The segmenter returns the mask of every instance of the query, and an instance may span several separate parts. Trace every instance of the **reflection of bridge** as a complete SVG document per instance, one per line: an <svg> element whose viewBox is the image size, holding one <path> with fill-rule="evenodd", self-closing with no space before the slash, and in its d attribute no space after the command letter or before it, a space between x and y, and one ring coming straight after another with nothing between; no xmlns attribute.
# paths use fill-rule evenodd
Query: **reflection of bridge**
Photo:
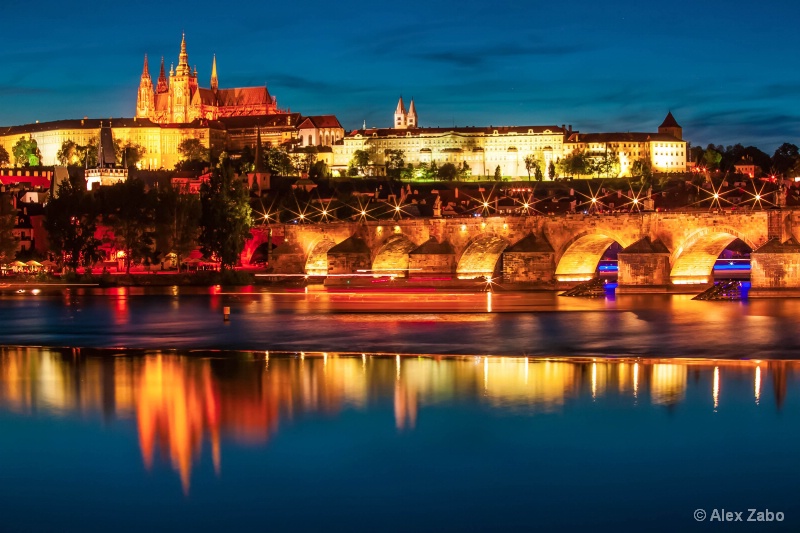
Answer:
<svg viewBox="0 0 800 533"><path fill-rule="evenodd" d="M602 256L613 243L619 244L619 281L621 290L665 288L675 284L704 284L710 282L715 259L737 238L753 249L751 279L754 290L800 288L800 248L794 239L795 227L800 232L800 211L788 210L722 211L650 212L603 215L579 215L445 219L390 220L315 224L289 224L281 227L286 240L274 250L272 266L278 274L343 275L364 271L401 276L449 276L463 278L486 276L501 277L505 283L528 283L550 286L573 283L593 277Z"/></svg>

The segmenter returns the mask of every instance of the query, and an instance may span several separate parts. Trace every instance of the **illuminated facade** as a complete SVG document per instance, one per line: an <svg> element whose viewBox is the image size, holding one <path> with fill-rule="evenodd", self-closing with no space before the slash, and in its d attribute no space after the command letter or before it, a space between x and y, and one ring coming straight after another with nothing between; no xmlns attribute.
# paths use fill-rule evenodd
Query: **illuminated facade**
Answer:
<svg viewBox="0 0 800 533"><path fill-rule="evenodd" d="M216 56L212 61L210 88L199 87L197 70L190 69L184 34L182 40L177 68L170 67L169 78L166 78L163 59L157 84L154 89L150 75L147 56L145 56L138 94L136 112L136 117L148 119L159 124L183 124L198 120L213 121L227 117L252 117L279 114L276 98L270 95L266 87L256 87L221 89L218 82Z"/></svg>
<svg viewBox="0 0 800 533"><path fill-rule="evenodd" d="M634 170L633 166L636 161L648 162L654 172L668 173L683 172L687 171L686 158L687 151L686 142L682 140L682 130L670 112L658 129L658 133L591 133L583 134L576 132L571 134L563 145L564 155L579 153L592 157L602 157L606 155L616 155L619 159L621 176L630 176Z"/></svg>
<svg viewBox="0 0 800 533"><path fill-rule="evenodd" d="M384 175L388 151L402 150L404 165L439 164L451 163L459 167L464 164L468 165L473 176L493 176L499 166L501 175L513 178L528 177L524 159L532 153L546 166L561 155L563 142L568 131L564 127L550 126L422 128L418 126L418 116L413 99L407 112L401 97L394 114L394 128L371 128L355 130L345 137L342 142L333 146L333 169L341 172L346 170L356 151L363 150L370 153L371 172Z"/></svg>
<svg viewBox="0 0 800 533"><path fill-rule="evenodd" d="M353 131L333 148L333 169L342 172L346 170L357 150L367 151L370 155L370 174L385 175L388 151L402 151L404 165L437 164L453 163L458 167L467 164L473 177L492 178L498 168L502 176L512 179L529 178L525 159L532 155L546 175L550 163L577 152L594 158L614 152L620 159L620 175L630 175L634 162L638 160L648 161L655 172L686 172L686 142L682 140L682 130L670 112L658 129L658 133L599 133L581 134L563 126L519 126L443 128L421 128L413 99L407 112L401 97L395 110L392 128L367 128Z"/></svg>

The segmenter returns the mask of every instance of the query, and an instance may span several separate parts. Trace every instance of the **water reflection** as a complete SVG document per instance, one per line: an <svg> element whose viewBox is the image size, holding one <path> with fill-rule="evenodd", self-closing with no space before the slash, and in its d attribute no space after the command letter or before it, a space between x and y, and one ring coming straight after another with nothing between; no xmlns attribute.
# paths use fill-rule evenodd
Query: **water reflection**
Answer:
<svg viewBox="0 0 800 533"><path fill-rule="evenodd" d="M347 410L361 411L392 402L395 428L401 432L416 430L426 410L441 404L470 402L504 413L546 414L562 412L586 398L592 401L622 401L631 406L674 409L689 401L686 396L698 389L714 411L737 408L727 399L737 394L764 409L764 384L772 383L773 409L781 410L788 388L797 386L798 361L619 360L615 359L560 360L531 358L411 356L373 354L244 352L228 353L109 352L28 348L1 348L0 353L0 410L31 416L84 417L99 413L104 420L135 419L143 464L149 470L167 462L180 478L184 491L189 491L193 466L207 447L217 474L223 467L223 446L227 439L241 444L264 444L292 420L309 416L334 417ZM724 389L727 402L719 401Z"/></svg>

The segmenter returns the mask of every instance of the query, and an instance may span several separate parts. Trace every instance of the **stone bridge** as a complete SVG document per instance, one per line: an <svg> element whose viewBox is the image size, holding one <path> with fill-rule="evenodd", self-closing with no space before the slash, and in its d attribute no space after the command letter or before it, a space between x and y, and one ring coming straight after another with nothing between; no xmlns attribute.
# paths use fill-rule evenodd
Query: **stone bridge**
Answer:
<svg viewBox="0 0 800 533"><path fill-rule="evenodd" d="M755 211L696 211L544 216L507 216L416 219L281 225L284 241L273 251L272 264L275 274L346 275L359 272L404 277L448 276L467 279L483 276L502 277L503 282L564 286L595 277L599 260L613 243L621 247L618 257L620 290L669 286L679 284L706 284L711 281L714 263L722 251L738 238L753 250L751 276L753 287L770 288L800 287L800 248L794 235L800 236L800 210L776 210Z"/></svg>

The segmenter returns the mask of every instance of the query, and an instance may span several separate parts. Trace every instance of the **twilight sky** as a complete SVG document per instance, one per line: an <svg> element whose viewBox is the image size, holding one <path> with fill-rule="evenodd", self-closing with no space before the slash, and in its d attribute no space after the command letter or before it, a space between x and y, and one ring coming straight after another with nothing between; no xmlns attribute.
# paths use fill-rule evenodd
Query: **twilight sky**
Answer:
<svg viewBox="0 0 800 533"><path fill-rule="evenodd" d="M198 68L201 86L208 87L212 55L217 54L220 88L266 84L281 108L308 114L335 113L347 130L366 125L390 127L398 96L415 97L421 126L521 125L570 124L579 131L654 131L670 109L684 129L684 138L695 144L752 144L771 154L782 141L800 144L800 70L798 63L800 3L790 0L708 0L657 2L644 0L543 2L538 0L362 2L305 0L286 2L161 1L64 3L53 0L2 0L7 35L0 47L0 126L68 118L133 116L144 53L148 53L154 84L162 54L167 64L177 63L181 33L185 29L190 64Z"/></svg>

